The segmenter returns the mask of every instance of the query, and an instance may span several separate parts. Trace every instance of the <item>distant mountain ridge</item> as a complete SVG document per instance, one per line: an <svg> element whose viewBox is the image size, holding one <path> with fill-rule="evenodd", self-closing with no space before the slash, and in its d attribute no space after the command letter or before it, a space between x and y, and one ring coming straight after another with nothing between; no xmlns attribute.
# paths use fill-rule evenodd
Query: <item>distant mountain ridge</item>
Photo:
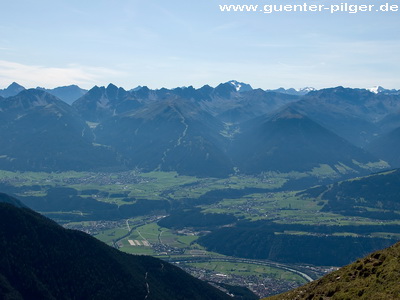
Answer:
<svg viewBox="0 0 400 300"><path fill-rule="evenodd" d="M375 86L371 88L368 88L366 89L376 94L382 93L385 94L392 94L399 95L400 93L400 88L399 90L393 89L385 89L384 87L380 86Z"/></svg>
<svg viewBox="0 0 400 300"><path fill-rule="evenodd" d="M24 87L15 82L12 82L8 87L4 89L0 89L0 96L4 98L17 95L17 94L25 89Z"/></svg>
<svg viewBox="0 0 400 300"><path fill-rule="evenodd" d="M292 104L293 108L319 123L323 126L349 141L357 146L364 147L379 135L385 132L385 128L383 128L379 122L392 113L400 110L400 95L396 95L376 94L364 89L353 89L341 87L335 87L311 92L306 95L299 101Z"/></svg>
<svg viewBox="0 0 400 300"><path fill-rule="evenodd" d="M47 89L38 87L37 89L40 89L45 91L57 97L65 102L69 104L71 104L76 100L83 96L83 95L87 93L87 90L83 89L76 85L72 85L68 86L65 86L59 87L52 89Z"/></svg>
<svg viewBox="0 0 400 300"><path fill-rule="evenodd" d="M88 91L80 88L76 85L66 86L58 87L53 89L49 89L38 87L36 89L42 90L47 92L59 98L68 104L72 104L72 102L84 95ZM7 88L0 90L0 97L6 98L15 96L19 93L26 89L22 86L15 82L14 82L7 87Z"/></svg>
<svg viewBox="0 0 400 300"><path fill-rule="evenodd" d="M379 138L400 125L400 95L373 93L364 89L352 89L340 87L318 90L307 89L308 93L302 96L253 88L244 83L233 80L213 87L207 85L197 89L191 86L179 88L154 90L144 87L128 91L112 84L100 87L96 86L86 92L75 86L69 87L79 93L85 93L70 105L43 89L32 89L24 90L15 96L3 98L0 102L0 140L6 145L0 151L0 167L8 169L49 170L88 169L120 170L137 167L146 170L176 171L185 175L226 177L235 172L254 174L267 171L310 171L327 165L340 176L346 170L361 174L389 166L380 160L388 160L396 166L396 160L373 147L374 139L380 146ZM275 117L284 111L292 110L302 117ZM376 156L367 153L365 149L370 149ZM65 91L65 87L51 91Z"/></svg>
<svg viewBox="0 0 400 300"><path fill-rule="evenodd" d="M298 89L290 88L286 89L282 87L277 89L267 90L268 91L269 91L286 94L299 96L303 96L312 91L315 91L316 89L311 87L307 87Z"/></svg>
<svg viewBox="0 0 400 300"><path fill-rule="evenodd" d="M37 89L44 90L58 97L69 104L70 104L75 100L84 95L88 90L80 88L80 87L74 84L73 85L63 86L57 87L52 89L48 89L44 87L37 87ZM264 91L270 92L274 92L287 94L299 96L303 96L312 91L316 91L319 90L312 87L297 88L299 89L291 88L285 88L281 87L277 89L267 89ZM7 88L0 89L0 96L5 98L7 97L14 96L26 88L13 81ZM231 80L225 83L230 85L238 92L244 92L253 90L252 86L248 83L240 82L236 80ZM384 94L389 94L396 95L400 94L400 89L387 89L381 86L372 86L374 87L364 88L364 89L377 94L381 93ZM137 87L130 89L129 92L135 92L143 88L149 89L143 86L137 86ZM171 90L193 88L191 87L178 87ZM207 84L203 87L209 87ZM161 88L162 90L166 88Z"/></svg>

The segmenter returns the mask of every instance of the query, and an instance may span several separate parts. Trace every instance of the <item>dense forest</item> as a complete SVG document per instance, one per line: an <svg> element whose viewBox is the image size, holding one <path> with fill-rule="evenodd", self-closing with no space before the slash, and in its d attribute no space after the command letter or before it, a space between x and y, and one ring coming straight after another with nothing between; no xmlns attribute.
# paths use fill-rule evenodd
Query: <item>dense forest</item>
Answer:
<svg viewBox="0 0 400 300"><path fill-rule="evenodd" d="M293 225L281 225L269 223L246 222L233 227L227 227L221 228L199 239L199 243L208 248L208 250L232 256L257 259L266 259L289 263L304 263L318 265L328 265L339 266L347 264L361 256L381 248L387 247L396 242L395 240L378 238L327 235L336 231L335 228L325 227L321 226L320 230L315 226ZM337 228L342 232L346 232L345 230L353 229L365 232L367 230L373 230L374 226L367 228L351 226L351 228L345 226L342 228ZM312 234L303 235L285 234L283 229L301 231L306 230ZM391 228L386 228L389 230L398 230L398 225Z"/></svg>

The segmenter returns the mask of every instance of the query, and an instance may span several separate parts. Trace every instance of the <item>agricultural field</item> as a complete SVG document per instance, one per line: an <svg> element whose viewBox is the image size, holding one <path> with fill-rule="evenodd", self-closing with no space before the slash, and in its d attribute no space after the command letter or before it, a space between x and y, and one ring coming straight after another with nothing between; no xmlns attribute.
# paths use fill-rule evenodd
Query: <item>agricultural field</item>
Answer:
<svg viewBox="0 0 400 300"><path fill-rule="evenodd" d="M270 235L271 241L295 241L297 237L309 237L311 247L319 247L313 238L326 237L335 240L342 238L365 238L399 240L400 234L395 230L384 231L389 226L400 226L400 219L380 220L331 212L323 209L329 201L320 197L299 193L297 184L291 186L293 190L286 190L288 183L307 182L311 177L323 180L335 178L335 173L326 166L322 165L308 173L291 172L286 174L273 172L261 174L257 176L233 175L228 178L201 178L179 175L175 172L155 172L143 173L136 170L127 172L109 173L75 172L46 173L42 172L16 172L0 171L0 186L2 191L15 195L28 205L40 202L40 206L33 208L58 221L68 228L82 230L104 242L127 253L142 255L151 255L167 259L232 257L232 254L222 251L223 247L213 247L204 237L214 235L215 242L228 233L231 239L246 243L255 241L245 241L246 231L254 235L258 233L264 238L256 238L261 242ZM235 261L222 263L214 261L203 262L182 263L188 270L200 278L204 272L212 272L214 280L221 279L216 274L223 274L240 278L252 278L253 282L269 286L263 278L262 283L258 282L261 273L266 275L276 288L278 281L287 282L286 289L292 284L300 284L303 277L293 272L269 266L261 266ZM189 214L201 220L192 226L185 226L185 222L194 220L184 220L180 217ZM362 226L377 226L372 232L364 233L351 231ZM245 247L238 245L238 253L246 258ZM271 223L278 226L274 232L267 231ZM314 278L324 273L316 267ZM335 228L335 232L324 233L325 228ZM366 208L366 211L379 211L379 208ZM64 192L69 196L59 198Z"/></svg>
<svg viewBox="0 0 400 300"><path fill-rule="evenodd" d="M47 173L41 172L13 172L0 170L0 184L9 185L18 188L24 187L23 191L15 194L22 196L43 196L49 188L60 187L66 187L75 189L84 197L96 196L96 200L106 202L116 203L120 205L124 204L123 199L129 197L136 199L157 200L171 199L176 200L187 198L196 198L209 191L230 188L234 189L253 188L272 189L281 187L287 180L285 176L277 177L272 179L265 175L257 177L249 176L233 176L225 179L213 178L201 178L179 175L175 172L155 172L143 173L136 171L113 173L106 173L74 172L76 171Z"/></svg>
<svg viewBox="0 0 400 300"><path fill-rule="evenodd" d="M322 178L327 174L323 173L319 174L316 170L309 174L296 172L284 173L268 172L257 176L241 175L233 175L228 178L201 178L179 175L175 172L154 172L142 173L138 171L132 171L112 173L74 172L76 171L47 173L43 172L13 172L0 170L0 184L7 185L24 189L16 194L22 196L44 196L49 188L60 187L66 187L75 189L84 197L96 196L96 200L101 201L115 203L120 205L124 204L123 199L128 198L152 200L163 200L167 199L178 200L189 198L197 198L212 190L233 189L238 190L246 188L253 188L271 190L281 188L286 182L309 177L318 174Z"/></svg>
<svg viewBox="0 0 400 300"><path fill-rule="evenodd" d="M400 224L400 220L377 220L354 216L347 216L321 210L328 201L310 197L299 196L298 192L284 191L275 191L291 180L301 180L311 175L323 178L335 176L329 166L321 165L309 174L296 172L285 173L269 172L257 176L235 175L225 179L213 178L200 178L179 175L175 172L156 172L142 173L136 170L127 172L109 173L75 172L76 171L47 173L43 172L20 172L0 171L0 186L4 189L10 188L12 193L18 197L45 197L49 189L56 188L70 188L76 190L78 195L83 199L91 198L97 201L112 204L119 206L136 203L138 199L174 202L189 199L198 199L209 192L219 190L228 190L259 189L263 192L249 193L239 197L226 197L211 203L197 205L203 214L230 214L241 220L245 219L251 221L266 220L284 224L294 224L340 226L359 225ZM61 211L47 212L49 216L57 215L66 216L66 210ZM78 209L69 211L71 215L87 214ZM387 236L391 233L382 232L374 236Z"/></svg>
<svg viewBox="0 0 400 300"><path fill-rule="evenodd" d="M275 192L250 194L240 198L234 199L224 199L220 202L201 206L203 213L210 213L231 214L240 219L247 219L251 221L264 220L268 220L284 224L291 224L340 226L359 225L394 224L400 224L400 220L393 220L379 221L371 219L353 216L346 216L320 210L328 202L324 200L299 196L297 192L287 191L289 192Z"/></svg>
<svg viewBox="0 0 400 300"><path fill-rule="evenodd" d="M300 284L303 284L307 282L304 278L299 275L292 272L277 268L269 266L258 265L247 263L241 263L218 261L211 261L207 262L186 263L185 265L199 269L211 270L219 274L229 275L252 276L257 276L262 277L267 276L274 279L281 280L286 280L296 282Z"/></svg>

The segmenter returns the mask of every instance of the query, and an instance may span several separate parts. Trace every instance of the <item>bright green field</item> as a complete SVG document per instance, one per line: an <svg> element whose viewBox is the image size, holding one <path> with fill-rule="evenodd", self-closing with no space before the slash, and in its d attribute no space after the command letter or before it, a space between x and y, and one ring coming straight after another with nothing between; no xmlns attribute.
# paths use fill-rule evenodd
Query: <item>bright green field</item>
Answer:
<svg viewBox="0 0 400 300"><path fill-rule="evenodd" d="M114 203L118 205L127 204L123 199L127 197L139 199L156 200L178 200L188 198L197 198L209 191L229 188L233 189L252 188L272 189L280 187L288 180L303 178L311 175L323 178L334 176L330 167L326 165L322 165L308 173L291 172L287 173L268 172L257 176L237 175L225 179L211 178L198 178L191 176L182 176L174 172L157 172L141 173L136 171L115 173L67 172L48 173L42 172L13 172L0 170L0 181L17 187L27 187L19 196L45 196L48 188L53 187L70 187L76 189L80 193L85 190L99 190L98 195L81 195L81 197L94 197L100 201ZM260 220L265 219L283 223L342 225L369 225L376 224L375 220L353 217L351 218L335 214L320 211L325 202L317 199L309 199L296 196L294 192L281 192L279 193L263 193L253 194L237 199L227 199L211 205L202 206L203 212L208 213L226 213L251 220ZM112 194L124 194L124 197L116 197ZM385 223L400 224L399 220ZM102 197L102 191L106 196ZM133 199L130 203L135 203Z"/></svg>
<svg viewBox="0 0 400 300"><path fill-rule="evenodd" d="M142 173L134 171L108 174L104 173L74 172L47 173L41 172L16 172L0 171L0 182L19 187L27 187L19 196L45 196L48 189L52 187L68 187L76 189L79 194L86 190L98 190L98 195L79 195L83 197L94 197L100 201L115 203L119 205L128 203L122 200L127 197L137 199L177 201L188 198L197 198L212 190L231 189L256 188L273 190L280 187L290 179L297 179L313 176L324 178L335 178L336 175L329 166L322 165L308 173L293 172L284 174L271 172L256 176L239 175L224 179L212 178L200 178L179 175L175 172L158 172ZM241 219L256 220L268 220L280 223L339 225L377 225L377 221L363 218L349 217L320 211L326 202L319 199L313 199L296 196L296 192L266 192L252 194L236 199L224 199L217 203L201 206L203 213L218 213L231 214ZM114 227L96 230L96 238L110 245L117 240L121 251L133 254L141 254L158 256L163 251L157 251L150 246L144 245L143 240L151 245L158 244L165 245L171 248L182 250L182 257L193 255L218 255L207 251L196 243L198 236L191 234L182 234L169 229L160 227L154 222L137 227L133 226L140 218L129 220L132 229L128 237L124 237L129 232L124 220ZM270 267L224 262L195 263L193 266L209 269L225 274L256 275L266 274L277 279L283 279L299 282L304 282L300 276L290 272ZM377 232L372 235L378 237L394 237L399 238L400 234L390 234L383 232ZM95 228L88 222L77 222L71 225L81 226L80 229ZM302 235L311 233L305 232L284 232L288 234ZM128 240L139 241L140 245L131 245ZM124 197L109 197L113 194L124 194ZM385 224L400 224L400 221L392 221ZM341 166L344 172L348 172L345 166ZM355 235L351 232L340 235ZM107 196L101 196L103 191Z"/></svg>
<svg viewBox="0 0 400 300"><path fill-rule="evenodd" d="M275 279L282 280L294 281L303 284L307 281L299 275L291 272L276 268L272 267L243 263L223 262L217 261L209 261L211 262L191 263L186 263L186 265L198 268L211 270L215 272L227 275L232 274L244 276L250 276L254 275L259 276L267 276Z"/></svg>
<svg viewBox="0 0 400 300"><path fill-rule="evenodd" d="M105 173L77 172L72 171L68 172L47 173L43 172L12 172L0 170L0 182L4 182L17 187L29 187L36 186L30 190L28 189L20 196L45 196L48 188L55 187L68 187L73 188L81 192L85 190L97 190L101 192L106 192L110 195L123 193L128 197L139 199L156 200L172 199L177 200L185 198L196 198L211 190L231 188L238 189L253 187L258 188L272 189L282 186L286 181L285 176L278 176L274 178L262 176L233 176L229 178L222 179L216 178L199 178L191 176L185 176L179 175L175 172L157 172L141 173L137 172ZM115 203L119 205L127 204L121 200L125 197L111 197L97 196L96 199L100 201ZM90 197L93 195L83 195L83 197Z"/></svg>

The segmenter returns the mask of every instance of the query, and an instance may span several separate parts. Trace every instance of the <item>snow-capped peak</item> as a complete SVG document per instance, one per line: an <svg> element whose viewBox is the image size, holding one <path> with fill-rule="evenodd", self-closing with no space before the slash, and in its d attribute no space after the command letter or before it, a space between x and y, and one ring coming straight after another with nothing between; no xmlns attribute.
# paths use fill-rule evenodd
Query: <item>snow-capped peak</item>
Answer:
<svg viewBox="0 0 400 300"><path fill-rule="evenodd" d="M376 94L380 94L395 95L400 95L400 90L392 89L388 89L384 88L381 86L375 86L371 88L366 88L371 92Z"/></svg>
<svg viewBox="0 0 400 300"><path fill-rule="evenodd" d="M375 86L371 88L368 88L366 89L373 93L377 94L382 92L387 90L381 86Z"/></svg>
<svg viewBox="0 0 400 300"><path fill-rule="evenodd" d="M286 89L282 87L279 87L281 88L270 90L272 89L268 89L265 91L268 91L280 93L286 94L299 96L303 96L312 91L316 91L316 89L312 87L306 87L297 89L293 88L290 88Z"/></svg>
<svg viewBox="0 0 400 300"><path fill-rule="evenodd" d="M309 93L307 92L315 91L316 89L312 87L305 87L303 88L297 89L298 92L303 93Z"/></svg>
<svg viewBox="0 0 400 300"><path fill-rule="evenodd" d="M235 88L237 92L243 92L252 90L252 89L251 85L245 83L239 82L235 80L230 80L232 81L227 82Z"/></svg>
<svg viewBox="0 0 400 300"><path fill-rule="evenodd" d="M237 82L233 81L231 81L230 84L234 86L236 90L236 91L240 91L241 87L241 84Z"/></svg>

